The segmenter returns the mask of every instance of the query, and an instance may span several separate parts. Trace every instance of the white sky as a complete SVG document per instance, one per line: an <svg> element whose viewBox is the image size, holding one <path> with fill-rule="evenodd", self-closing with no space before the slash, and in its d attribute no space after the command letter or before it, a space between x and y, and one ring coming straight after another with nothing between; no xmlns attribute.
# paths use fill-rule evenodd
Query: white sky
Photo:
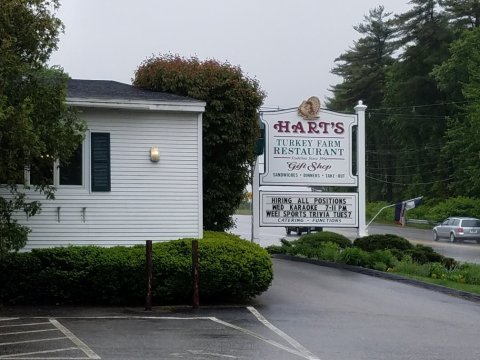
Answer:
<svg viewBox="0 0 480 360"><path fill-rule="evenodd" d="M340 80L329 72L334 66L334 59L349 48L358 37L353 27L363 21L363 17L370 9L383 4L386 10L397 14L410 8L407 0L200 0L62 0L58 15L65 25L65 34L61 36L58 51L52 55L50 65L60 65L72 78L114 80L130 84L135 70L141 62L152 55L171 53L186 57L197 56L200 60L214 59L240 66L247 76L257 79L267 94L264 106L285 108L298 106L303 100L311 96L318 96L321 100L330 95L328 88Z"/></svg>

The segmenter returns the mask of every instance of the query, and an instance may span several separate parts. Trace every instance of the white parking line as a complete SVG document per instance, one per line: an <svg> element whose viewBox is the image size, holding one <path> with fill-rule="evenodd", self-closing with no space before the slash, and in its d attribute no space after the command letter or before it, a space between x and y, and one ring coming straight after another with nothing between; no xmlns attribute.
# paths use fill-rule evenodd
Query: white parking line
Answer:
<svg viewBox="0 0 480 360"><path fill-rule="evenodd" d="M213 317L212 316L211 320L220 324L224 325L224 326L232 328L249 335L267 343L285 351L306 359L310 359L308 357L294 349L288 347L277 342L273 340L268 339L256 333L244 328L235 325L221 320L217 318Z"/></svg>
<svg viewBox="0 0 480 360"><path fill-rule="evenodd" d="M56 329L42 329L40 330L32 330L15 332L5 333L0 333L0 336L11 335L15 335L31 333L48 332L55 331L59 331Z"/></svg>
<svg viewBox="0 0 480 360"><path fill-rule="evenodd" d="M21 344L38 342L47 341L53 341L57 340L66 339L66 337L57 337L53 338L40 339L30 340L26 340L22 341L10 342L0 343L0 346L11 345Z"/></svg>
<svg viewBox="0 0 480 360"><path fill-rule="evenodd" d="M35 326L40 325L44 325L49 324L50 326L50 322L41 322L39 323L33 323L19 324L1 325L0 324L0 328L17 327Z"/></svg>
<svg viewBox="0 0 480 360"><path fill-rule="evenodd" d="M321 360L314 355L294 339L273 325L253 307L246 308L263 324L291 345L293 348L267 338L250 330L237 326L214 317L181 317L163 316L159 317L155 316L73 316L59 317L56 319L125 319L168 320L209 320L230 328L234 329L271 345L277 348L308 360ZM43 353L64 351L61 349L57 349L44 352L40 352L20 354L12 354L0 356L0 359L15 359L19 360L34 359L38 360L57 359L64 359L66 360L73 359L81 360L102 359L82 341L78 338L57 320L49 318L49 322L65 335L65 337L24 341L7 343L0 343L0 345L5 345L44 341L49 341L63 339L68 339L74 343L78 348L67 348L69 351L74 349L81 350L88 358L60 357L62 358L44 357L21 357L19 356L38 355ZM31 323L33 325L46 324L44 323ZM43 319L46 317L34 317L37 319ZM15 326L21 326L24 324L16 324ZM20 318L9 318L17 320Z"/></svg>
<svg viewBox="0 0 480 360"><path fill-rule="evenodd" d="M35 357L27 358L24 356L33 355L44 354L60 352L67 351L78 350L78 348L74 347L70 347L68 348L58 349L32 352L20 353L6 355L0 356L0 359L44 359L46 358L41 358ZM82 359L80 358L60 358L56 357L55 359ZM85 359L89 359L87 358L82 358Z"/></svg>
<svg viewBox="0 0 480 360"><path fill-rule="evenodd" d="M87 355L89 359L102 359L94 352L83 342L65 327L58 322L58 321L54 319L50 319L49 321L68 338L82 351Z"/></svg>
<svg viewBox="0 0 480 360"><path fill-rule="evenodd" d="M321 360L314 355L303 346L294 339L276 327L272 324L262 315L253 307L246 307L259 321L286 341L296 349L303 354L309 359L314 360Z"/></svg>

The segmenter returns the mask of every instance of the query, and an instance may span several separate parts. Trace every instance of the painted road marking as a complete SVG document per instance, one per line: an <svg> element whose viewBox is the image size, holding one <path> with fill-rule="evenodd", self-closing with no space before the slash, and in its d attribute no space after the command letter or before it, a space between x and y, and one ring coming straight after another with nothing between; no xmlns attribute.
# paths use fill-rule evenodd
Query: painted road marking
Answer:
<svg viewBox="0 0 480 360"><path fill-rule="evenodd" d="M314 360L321 360L314 355L303 346L294 339L269 322L266 318L262 315L253 307L247 307L248 310L263 324L282 338L286 341L296 349L303 354L309 359Z"/></svg>
<svg viewBox="0 0 480 360"><path fill-rule="evenodd" d="M248 335L249 335L276 347L283 350L298 356L308 359L308 358L304 356L305 355L301 353L294 349L288 347L273 340L268 339L256 333L249 330L224 321L218 319L213 317L211 320L223 325L237 330Z"/></svg>
<svg viewBox="0 0 480 360"><path fill-rule="evenodd" d="M96 353L91 350L88 346L65 327L58 322L58 321L54 319L50 319L49 321L58 329L69 339L82 351L87 355L89 359L101 359Z"/></svg>
<svg viewBox="0 0 480 360"><path fill-rule="evenodd" d="M262 341L282 350L308 360L321 360L314 355L294 339L273 325L253 307L246 307L260 322L287 342L291 347L282 344L252 331L227 322L214 317L192 317L152 316L72 316L58 317L55 319L49 318L49 322L65 335L65 337L49 339L24 341L29 342L47 341L67 338L75 344L78 348L71 348L83 351L87 356L87 358L55 358L33 357L29 359L45 360L50 359L102 359L82 341L73 334L56 319L112 319L112 320L119 319L132 320L136 319L155 320L209 320L233 329ZM0 356L0 359L26 359L18 357L19 355L10 354L5 356ZM227 355L208 353L203 353L203 355L222 357L237 358L231 355ZM187 350L192 353L202 350ZM3 343L6 344L16 344L25 342L16 342L14 343ZM35 317L35 319L45 319L45 317ZM9 320L17 320L20 318L9 318ZM59 351L63 349L56 349L51 352ZM42 352L37 352L30 355L40 354ZM37 325L43 323L33 323ZM181 354L175 353L174 356Z"/></svg>
<svg viewBox="0 0 480 360"><path fill-rule="evenodd" d="M64 339L67 337L56 337L54 338L38 339L32 340L28 340L12 342L8 342L0 343L0 346L11 345L23 344L30 343L46 341L52 341Z"/></svg>
<svg viewBox="0 0 480 360"><path fill-rule="evenodd" d="M13 335L26 334L31 333L48 332L55 331L59 331L56 329L42 329L40 330L35 330L21 331L6 333L0 333L0 336Z"/></svg>
<svg viewBox="0 0 480 360"><path fill-rule="evenodd" d="M24 327L29 326L46 325L50 325L50 322L43 322L39 323L34 323L18 324L4 325L0 325L0 328L15 327Z"/></svg>
<svg viewBox="0 0 480 360"><path fill-rule="evenodd" d="M93 351L67 329L57 321L50 318L48 322L32 322L20 324L13 324L1 325L0 327L4 329L11 328L18 331L0 333L0 336L31 334L46 332L59 332L65 336L58 337L37 339L18 341L0 342L0 346L28 344L33 343L40 343L61 340L69 340L74 343L77 347L70 347L45 350L31 352L15 353L0 355L0 359L9 359L26 360L30 359L39 360L47 360L52 359L61 360L82 360L101 359ZM39 325L49 325L53 327L48 329L30 330L19 331L20 327L37 326ZM66 357L59 353L63 352L74 351L74 350L83 352L85 355L78 357L67 356ZM22 318L9 318L1 320L19 320ZM59 354L60 356L51 357L55 354Z"/></svg>
<svg viewBox="0 0 480 360"><path fill-rule="evenodd" d="M52 350L48 350L32 352L20 353L6 355L0 356L0 359L45 359L47 358L31 357L29 358L25 356L31 355L46 354L65 351L78 350L76 347L71 347L69 348L58 349ZM89 359L87 358L68 358L71 359ZM52 359L67 359L65 358L60 358L56 357Z"/></svg>

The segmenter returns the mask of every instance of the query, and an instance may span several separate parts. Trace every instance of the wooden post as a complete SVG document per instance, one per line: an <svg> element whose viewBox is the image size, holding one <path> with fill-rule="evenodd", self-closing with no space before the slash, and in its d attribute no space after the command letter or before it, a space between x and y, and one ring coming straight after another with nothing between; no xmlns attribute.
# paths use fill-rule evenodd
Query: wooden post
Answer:
<svg viewBox="0 0 480 360"><path fill-rule="evenodd" d="M145 305L145 310L150 311L152 310L152 283L153 273L152 250L152 240L147 240L146 243L146 265L147 281L147 285Z"/></svg>
<svg viewBox="0 0 480 360"><path fill-rule="evenodd" d="M192 243L192 278L193 292L192 307L196 309L197 308L199 307L199 275L198 252L198 240L193 240Z"/></svg>

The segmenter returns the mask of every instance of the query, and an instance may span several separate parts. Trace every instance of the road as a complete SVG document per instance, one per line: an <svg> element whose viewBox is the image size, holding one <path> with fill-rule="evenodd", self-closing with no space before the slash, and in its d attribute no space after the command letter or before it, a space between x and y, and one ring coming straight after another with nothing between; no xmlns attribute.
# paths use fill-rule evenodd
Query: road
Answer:
<svg viewBox="0 0 480 360"><path fill-rule="evenodd" d="M480 328L479 305L423 289L341 270L300 263L292 264L285 260L274 260L275 277L272 287L258 299L257 309L274 324L281 327L287 334L295 334L296 339L320 359L325 360L372 360L379 359L399 360L414 359L418 360L443 359L480 359L480 346L477 335Z"/></svg>
<svg viewBox="0 0 480 360"><path fill-rule="evenodd" d="M473 242L457 243L453 244L445 240L434 242L432 239L432 234L431 230L420 229L408 227L380 225L378 224L373 224L368 228L369 234L387 234L385 233L395 234L403 237L414 243L422 244L431 247L440 254L450 257L462 262L480 263L480 245ZM280 244L280 239L285 238L292 240L299 237L295 235L291 235L287 236L284 227L260 228L260 235L259 244L264 247L271 245L276 245ZM238 215L234 217L236 224L236 228L232 229L231 232L238 235L243 238L249 240L251 239L251 217L246 215ZM348 228L324 228L327 230L339 233L353 240L357 237L356 229Z"/></svg>

